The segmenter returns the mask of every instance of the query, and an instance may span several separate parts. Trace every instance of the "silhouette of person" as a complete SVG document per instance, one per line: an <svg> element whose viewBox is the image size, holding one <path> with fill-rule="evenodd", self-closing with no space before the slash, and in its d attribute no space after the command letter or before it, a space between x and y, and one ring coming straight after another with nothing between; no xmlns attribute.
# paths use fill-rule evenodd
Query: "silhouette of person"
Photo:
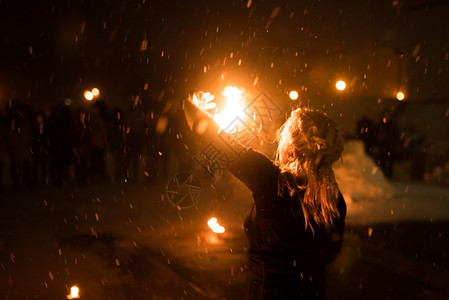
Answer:
<svg viewBox="0 0 449 300"><path fill-rule="evenodd" d="M3 171L6 164L8 154L7 153L7 146L8 142L7 137L7 130L6 125L7 127L6 119L3 113L0 110L0 192L2 192L4 188L3 175Z"/></svg>
<svg viewBox="0 0 449 300"><path fill-rule="evenodd" d="M375 138L373 130L374 129L374 125L375 123L374 118L371 113L367 112L369 113L364 114L361 119L358 120L356 124L356 138L362 141L364 145L365 153L369 155L371 152L372 148L375 143Z"/></svg>
<svg viewBox="0 0 449 300"><path fill-rule="evenodd" d="M393 174L394 165L396 158L397 160L396 153L397 149L400 143L400 132L399 128L397 124L392 118L390 112L384 111L382 114L382 118L374 127L375 140L376 154L377 163L384 173L387 178L391 178Z"/></svg>
<svg viewBox="0 0 449 300"><path fill-rule="evenodd" d="M115 108L112 112L110 120L111 120L109 127L108 138L108 145L112 156L114 161L115 171L114 181L123 182L126 177L125 174L125 141L126 133L125 116L123 111L119 108Z"/></svg>
<svg viewBox="0 0 449 300"><path fill-rule="evenodd" d="M58 106L51 110L48 122L48 138L49 146L50 168L50 176L54 185L64 185L68 183L69 177L69 168L74 159L73 142L73 132L72 113L64 106Z"/></svg>
<svg viewBox="0 0 449 300"><path fill-rule="evenodd" d="M225 134L218 136L218 126L214 121L203 114L197 113L192 102L185 102L186 117L192 130L203 141L210 140L229 157L235 158L229 170L252 191L253 202L244 222L244 229L249 242L249 255L247 283L247 299L325 299L325 266L335 260L341 248L346 214L346 204L336 182L332 168L332 163L339 159L343 150L343 137L336 124L323 113L305 108L296 109L280 129L277 140L278 144L276 159L272 161L264 155L240 144Z"/></svg>
<svg viewBox="0 0 449 300"><path fill-rule="evenodd" d="M25 104L21 103L17 101L13 101L9 107L8 120L9 137L8 150L10 162L10 172L13 186L16 191L20 191L25 183L30 188L32 187L31 172L31 148L30 148L33 136L32 125L31 108Z"/></svg>

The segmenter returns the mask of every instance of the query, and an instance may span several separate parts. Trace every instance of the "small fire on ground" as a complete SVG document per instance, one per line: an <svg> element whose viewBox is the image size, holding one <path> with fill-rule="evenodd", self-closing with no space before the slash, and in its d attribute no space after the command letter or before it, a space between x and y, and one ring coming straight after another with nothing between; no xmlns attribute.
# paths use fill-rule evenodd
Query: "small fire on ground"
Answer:
<svg viewBox="0 0 449 300"><path fill-rule="evenodd" d="M75 285L70 288L70 293L71 294L67 295L67 299L75 299L80 298L79 293L79 288Z"/></svg>
<svg viewBox="0 0 449 300"><path fill-rule="evenodd" d="M222 226L218 224L217 218L213 217L208 221L208 225L211 230L215 233L223 233L225 232L225 228Z"/></svg>

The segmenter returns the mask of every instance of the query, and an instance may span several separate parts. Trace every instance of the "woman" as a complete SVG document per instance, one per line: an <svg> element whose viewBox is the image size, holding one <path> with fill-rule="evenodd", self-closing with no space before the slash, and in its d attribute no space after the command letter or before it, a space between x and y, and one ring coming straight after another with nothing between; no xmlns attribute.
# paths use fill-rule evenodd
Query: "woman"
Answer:
<svg viewBox="0 0 449 300"><path fill-rule="evenodd" d="M262 154L250 149L241 150L241 146L234 141L232 145L240 150L240 154L229 170L252 191L254 201L244 222L245 231L250 245L249 251L247 299L325 299L325 266L335 260L341 248L346 212L346 205L337 185L331 165L340 158L343 148L343 136L335 123L323 113L304 108L295 109L278 132L278 148L274 163ZM201 136L213 136L214 126L209 130L205 128L204 119L200 122ZM189 122L189 110L187 106L186 115Z"/></svg>

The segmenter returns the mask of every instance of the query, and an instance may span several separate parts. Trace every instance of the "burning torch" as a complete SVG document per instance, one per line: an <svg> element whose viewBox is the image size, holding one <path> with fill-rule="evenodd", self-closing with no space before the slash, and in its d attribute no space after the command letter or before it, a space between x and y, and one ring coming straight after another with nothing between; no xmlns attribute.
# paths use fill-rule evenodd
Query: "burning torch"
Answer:
<svg viewBox="0 0 449 300"><path fill-rule="evenodd" d="M226 101L224 109L218 112L216 103L212 102L216 97L210 93L196 92L183 102L184 111L187 122L190 128L197 137L204 143L212 143L226 154L230 160L234 160L238 158L238 154L247 149L231 136L226 130L233 120L244 115L243 106L242 91L235 87L226 87L223 93L225 97Z"/></svg>
<svg viewBox="0 0 449 300"><path fill-rule="evenodd" d="M199 92L195 93L183 102L185 117L190 128L200 141L206 144L212 143L226 155L229 161L235 161L246 148L242 145L226 131L231 123L237 118L243 118L244 112L243 107L242 91L234 87L228 87L224 89L223 95L226 100L224 107L221 111L217 111L217 106L214 102L215 96L209 93ZM206 241L210 244L219 244L223 242L222 236L226 228L219 224L216 217L211 217L208 222L209 231L205 234Z"/></svg>

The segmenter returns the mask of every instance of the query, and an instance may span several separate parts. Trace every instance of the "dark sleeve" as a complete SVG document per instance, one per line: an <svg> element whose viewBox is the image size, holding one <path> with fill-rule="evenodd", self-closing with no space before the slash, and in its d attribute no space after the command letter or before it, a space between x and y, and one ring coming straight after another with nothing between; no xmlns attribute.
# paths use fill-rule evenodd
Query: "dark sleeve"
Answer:
<svg viewBox="0 0 449 300"><path fill-rule="evenodd" d="M249 149L239 157L230 167L230 171L253 192L254 196L263 195L272 197L277 195L278 185L278 180L280 172L279 168L269 159L264 155L251 149Z"/></svg>
<svg viewBox="0 0 449 300"><path fill-rule="evenodd" d="M330 234L330 239L329 237L328 242L324 251L325 261L328 264L333 262L337 257L340 252L342 246L343 240L343 236L345 224L346 210L347 210L345 201L341 193L339 192L338 204L337 204L340 217L335 221L333 229Z"/></svg>

